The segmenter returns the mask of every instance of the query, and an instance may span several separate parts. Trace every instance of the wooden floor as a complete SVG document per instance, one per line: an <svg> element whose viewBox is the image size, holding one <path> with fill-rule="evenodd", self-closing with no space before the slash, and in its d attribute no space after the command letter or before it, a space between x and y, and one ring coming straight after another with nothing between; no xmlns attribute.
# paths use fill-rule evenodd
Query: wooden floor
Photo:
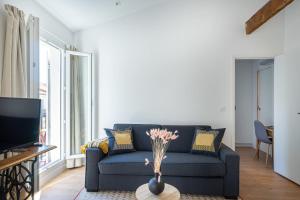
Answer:
<svg viewBox="0 0 300 200"><path fill-rule="evenodd" d="M80 192L84 185L84 169L82 166L81 168L71 169L69 171L69 169L64 172L59 176L54 179L42 188L39 195L41 200L71 200L75 199L76 195Z"/></svg>
<svg viewBox="0 0 300 200"><path fill-rule="evenodd" d="M260 160L254 159L253 156L255 154L255 150L251 148L237 148L237 150L240 155L240 196L245 200L300 200L300 186L292 182L273 172L272 165L272 161L270 160L268 167L265 164L265 154L261 154Z"/></svg>
<svg viewBox="0 0 300 200"><path fill-rule="evenodd" d="M273 172L271 161L270 161L268 166L265 166L265 155L262 154L260 160L252 159L255 152L253 148L238 148L237 150L241 157L240 168L240 195L243 200L300 200L300 186L299 186L288 180ZM79 168L66 171L42 188L40 200L74 200L76 196L84 186L84 168Z"/></svg>

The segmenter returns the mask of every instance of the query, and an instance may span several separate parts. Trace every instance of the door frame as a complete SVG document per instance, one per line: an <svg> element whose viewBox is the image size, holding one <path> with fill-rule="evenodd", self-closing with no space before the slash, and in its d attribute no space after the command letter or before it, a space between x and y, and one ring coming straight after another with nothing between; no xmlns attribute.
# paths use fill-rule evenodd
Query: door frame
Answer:
<svg viewBox="0 0 300 200"><path fill-rule="evenodd" d="M266 65L263 69L258 69L256 76L256 98L257 96L256 101L256 119L259 120L260 116L259 112L260 110L260 76L261 72L269 69L270 68L272 67L270 65ZM273 60L274 62L274 59ZM273 66L274 68L274 65Z"/></svg>
<svg viewBox="0 0 300 200"><path fill-rule="evenodd" d="M230 69L231 80L230 86L231 84L231 101L230 109L232 112L230 119L232 120L231 128L233 135L232 133L231 140L231 146L235 151L235 142L236 136L235 127L236 123L235 119L236 115L235 107L236 103L235 99L236 97L236 93L235 89L236 85L235 79L236 73L235 69L236 65L236 60L251 59L255 60L266 59L275 59L275 56L248 56L250 57L244 56L233 56L232 58L231 71Z"/></svg>

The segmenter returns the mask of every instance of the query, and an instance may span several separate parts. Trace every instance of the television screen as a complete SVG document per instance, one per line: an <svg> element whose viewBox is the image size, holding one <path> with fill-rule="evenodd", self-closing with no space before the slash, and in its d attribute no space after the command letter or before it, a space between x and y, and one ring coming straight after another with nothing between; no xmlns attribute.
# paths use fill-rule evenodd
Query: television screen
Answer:
<svg viewBox="0 0 300 200"><path fill-rule="evenodd" d="M39 99L17 98L10 98L0 97L0 152L1 152L15 148L25 147L33 144L38 142L39 136L40 113L40 109L41 103Z"/></svg>

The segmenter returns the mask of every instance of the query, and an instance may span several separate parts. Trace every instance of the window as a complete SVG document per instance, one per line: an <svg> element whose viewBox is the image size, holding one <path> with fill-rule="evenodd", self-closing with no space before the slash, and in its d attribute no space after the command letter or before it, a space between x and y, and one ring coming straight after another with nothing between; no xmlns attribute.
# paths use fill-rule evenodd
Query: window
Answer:
<svg viewBox="0 0 300 200"><path fill-rule="evenodd" d="M92 55L89 53L84 53L76 51L67 51L57 47L43 40L40 40L40 61L39 69L37 73L39 78L33 83L38 85L38 98L40 98L42 103L41 110L40 135L39 142L46 145L55 145L57 148L41 156L39 161L39 165L42 171L58 163L66 157L68 159L81 158L80 145L84 144L92 139Z"/></svg>
<svg viewBox="0 0 300 200"><path fill-rule="evenodd" d="M61 95L62 91L61 70L61 58L62 50L48 43L41 40L40 43L40 52L39 85L39 97L42 101L41 112L40 133L39 142L43 144L50 144L58 147L54 150L41 156L39 162L40 167L44 167L50 164L61 160L62 149L61 146L62 131L61 126L62 122L61 113Z"/></svg>
<svg viewBox="0 0 300 200"><path fill-rule="evenodd" d="M81 157L80 146L86 143L91 140L92 136L92 73L91 54L74 51L66 51L66 155L67 159L71 159Z"/></svg>

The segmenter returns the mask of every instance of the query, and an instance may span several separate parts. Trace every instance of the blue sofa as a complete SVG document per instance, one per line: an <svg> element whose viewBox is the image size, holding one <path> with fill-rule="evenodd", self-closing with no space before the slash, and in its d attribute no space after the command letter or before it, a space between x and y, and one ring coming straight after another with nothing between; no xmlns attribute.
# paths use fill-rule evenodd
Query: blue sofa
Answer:
<svg viewBox="0 0 300 200"><path fill-rule="evenodd" d="M149 137L145 134L147 130L154 128L167 129L172 131L178 130L179 138L170 144L167 154L167 158L163 161L161 169L163 174L162 178L164 182L174 185L182 193L210 195L216 195L223 196L227 198L236 199L239 194L239 155L228 147L222 144L218 157L208 156L190 153L193 139L196 128L210 129L210 126L196 125L164 125L142 124L115 124L113 129L123 129L131 127L133 132L133 141L136 152L120 154L109 156L104 155L102 151L97 148L88 148L86 152L86 167L85 186L88 192L103 190L113 190L134 191L141 185L148 182L153 176L153 172L152 168L144 164L146 158L152 161L152 147Z"/></svg>

